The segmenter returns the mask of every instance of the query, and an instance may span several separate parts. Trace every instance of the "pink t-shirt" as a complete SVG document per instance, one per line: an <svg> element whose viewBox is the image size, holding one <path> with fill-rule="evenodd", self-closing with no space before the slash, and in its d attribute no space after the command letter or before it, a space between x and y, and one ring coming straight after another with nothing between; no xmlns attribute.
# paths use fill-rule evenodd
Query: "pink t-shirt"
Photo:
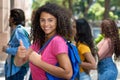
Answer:
<svg viewBox="0 0 120 80"><path fill-rule="evenodd" d="M97 46L98 48L98 52L99 60L109 57L113 57L112 56L114 52L114 47L111 42L111 39L109 38L105 38L99 42Z"/></svg>
<svg viewBox="0 0 120 80"><path fill-rule="evenodd" d="M57 56L59 54L64 53L68 54L68 47L65 41L62 37L58 36L55 36L50 42L47 46L42 52L41 55L42 53L41 59L42 57L42 60L50 64L55 65L56 65L57 61L56 55ZM45 73L45 71L38 67L34 65L30 62L30 66L32 74L32 76L33 80L47 80ZM36 44L32 44L31 47L34 51L38 52L40 47L39 47L37 43Z"/></svg>

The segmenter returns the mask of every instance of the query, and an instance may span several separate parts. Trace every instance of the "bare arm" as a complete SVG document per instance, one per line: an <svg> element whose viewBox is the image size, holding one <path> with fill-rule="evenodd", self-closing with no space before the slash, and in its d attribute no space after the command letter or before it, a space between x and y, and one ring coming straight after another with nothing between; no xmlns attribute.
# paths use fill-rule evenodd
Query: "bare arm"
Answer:
<svg viewBox="0 0 120 80"><path fill-rule="evenodd" d="M105 58L105 56L109 51L108 52L109 46L109 42L108 41L112 42L109 40L111 39L105 39L97 45L98 49L98 53L99 59L102 59L104 56Z"/></svg>
<svg viewBox="0 0 120 80"><path fill-rule="evenodd" d="M14 60L14 64L17 66L21 66L25 64L28 60L29 55L26 54L29 54L33 53L33 51L30 47L28 50L24 50L20 51L18 51L22 49L19 49L20 47L18 49L17 55L16 53Z"/></svg>
<svg viewBox="0 0 120 80"><path fill-rule="evenodd" d="M70 79L72 75L72 67L69 59L67 54L63 54L65 53L57 55L57 58L59 63L59 67L57 66L52 65L47 63L42 60L41 59L41 55L34 53L32 53L29 58L30 61L35 65L41 68L45 71L57 77L66 79Z"/></svg>
<svg viewBox="0 0 120 80"><path fill-rule="evenodd" d="M72 68L68 55L64 53L62 53L58 55L57 54L57 58L59 65L59 66L52 65L47 63L41 59L41 55L37 53L31 49L29 48L27 51L20 40L20 46L19 46L17 55L15 57L14 62L16 66L20 66L26 63L27 60L28 62L28 60L34 64L35 65L39 67L45 71L57 77L66 79L70 79L72 76Z"/></svg>
<svg viewBox="0 0 120 80"><path fill-rule="evenodd" d="M86 69L91 70L92 69L96 69L97 68L95 60L91 53L84 53L84 58L85 56L86 61L83 61L80 66Z"/></svg>
<svg viewBox="0 0 120 80"><path fill-rule="evenodd" d="M17 66L21 66L27 62L28 60L29 54L30 54L34 51L30 48L27 50L24 46L21 40L20 41L20 46L18 48L17 54L15 56L14 60L14 64Z"/></svg>

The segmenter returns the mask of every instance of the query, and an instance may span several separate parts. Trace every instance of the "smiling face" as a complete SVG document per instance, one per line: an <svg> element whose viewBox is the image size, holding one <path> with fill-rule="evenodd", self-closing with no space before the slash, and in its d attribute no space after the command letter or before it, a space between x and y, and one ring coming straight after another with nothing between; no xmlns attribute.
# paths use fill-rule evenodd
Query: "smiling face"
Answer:
<svg viewBox="0 0 120 80"><path fill-rule="evenodd" d="M40 25L42 29L45 33L46 36L52 36L56 34L57 20L54 16L46 12L42 12L40 16Z"/></svg>

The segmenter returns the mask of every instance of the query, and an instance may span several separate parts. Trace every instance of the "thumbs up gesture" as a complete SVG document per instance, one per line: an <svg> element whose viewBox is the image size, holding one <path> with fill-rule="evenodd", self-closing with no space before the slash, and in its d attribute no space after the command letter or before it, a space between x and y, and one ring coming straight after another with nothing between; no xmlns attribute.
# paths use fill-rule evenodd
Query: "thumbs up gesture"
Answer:
<svg viewBox="0 0 120 80"><path fill-rule="evenodd" d="M25 58L26 56L26 52L27 52L26 48L25 48L23 43L21 39L20 42L20 46L18 47L17 56L20 58Z"/></svg>
<svg viewBox="0 0 120 80"><path fill-rule="evenodd" d="M26 56L27 51L23 44L22 40L20 40L20 47L19 45L17 53L14 59L14 64L17 66L22 66L26 61L25 62Z"/></svg>

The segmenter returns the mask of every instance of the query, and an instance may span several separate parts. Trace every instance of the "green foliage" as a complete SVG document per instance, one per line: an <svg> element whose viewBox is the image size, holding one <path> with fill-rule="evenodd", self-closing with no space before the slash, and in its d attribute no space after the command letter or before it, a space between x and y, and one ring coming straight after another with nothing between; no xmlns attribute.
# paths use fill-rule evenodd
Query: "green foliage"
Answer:
<svg viewBox="0 0 120 80"><path fill-rule="evenodd" d="M105 9L98 3L95 3L95 5L94 3L88 11L88 17L91 19L96 20L94 19L98 20L101 20L103 18L101 17L103 14ZM91 16L92 16L92 17L91 18Z"/></svg>
<svg viewBox="0 0 120 80"><path fill-rule="evenodd" d="M35 0L32 5L32 8L33 10L36 9L41 6L45 4L45 1L49 1L47 0Z"/></svg>
<svg viewBox="0 0 120 80"><path fill-rule="evenodd" d="M101 20L103 19L103 15L105 10L104 6L105 4L104 5L105 0L70 0L72 1L73 15L78 17L79 18L84 17L89 20ZM110 18L116 19L120 19L120 5L119 0L110 0L110 5L109 9L110 9L108 16L109 14ZM32 9L36 9L41 6L45 4L45 3L49 1L49 2L53 2L63 6L69 8L69 4L68 0L34 0L33 4L32 5Z"/></svg>
<svg viewBox="0 0 120 80"><path fill-rule="evenodd" d="M66 6L65 7L69 6L68 5L68 2L67 4L66 0L35 0L32 5L32 9L36 9L41 6L48 2L52 3L56 3L63 6L63 2L64 1L66 3L64 3Z"/></svg>
<svg viewBox="0 0 120 80"><path fill-rule="evenodd" d="M118 15L116 15L112 12L109 12L110 17L113 19L118 19Z"/></svg>

